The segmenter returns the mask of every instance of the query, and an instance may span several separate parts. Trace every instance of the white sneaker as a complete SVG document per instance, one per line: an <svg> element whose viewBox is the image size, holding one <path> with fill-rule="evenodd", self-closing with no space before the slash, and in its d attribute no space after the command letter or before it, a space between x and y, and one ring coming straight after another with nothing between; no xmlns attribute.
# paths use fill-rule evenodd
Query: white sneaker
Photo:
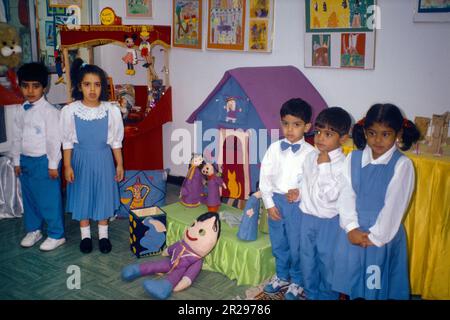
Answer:
<svg viewBox="0 0 450 320"><path fill-rule="evenodd" d="M277 275L274 275L270 281L263 289L263 291L269 294L273 294L278 292L283 288L289 285L289 282L279 278Z"/></svg>
<svg viewBox="0 0 450 320"><path fill-rule="evenodd" d="M41 245L39 249L43 251L50 251L55 249L60 246L66 242L65 238L57 239L55 239L48 237Z"/></svg>
<svg viewBox="0 0 450 320"><path fill-rule="evenodd" d="M305 300L304 292L303 288L294 283L291 283L288 288L284 296L285 298L285 300Z"/></svg>
<svg viewBox="0 0 450 320"><path fill-rule="evenodd" d="M39 241L42 237L41 231L39 230L38 230L31 232L27 233L25 237L22 240L20 244L23 247L27 247L25 248L31 247Z"/></svg>

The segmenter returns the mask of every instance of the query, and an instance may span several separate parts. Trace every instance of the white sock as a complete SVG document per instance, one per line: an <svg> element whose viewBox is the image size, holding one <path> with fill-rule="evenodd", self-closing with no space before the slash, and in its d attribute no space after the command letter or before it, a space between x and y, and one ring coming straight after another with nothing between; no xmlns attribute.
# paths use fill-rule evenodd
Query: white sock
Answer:
<svg viewBox="0 0 450 320"><path fill-rule="evenodd" d="M80 227L81 233L81 238L82 240L86 238L91 238L90 226L89 225L85 227Z"/></svg>
<svg viewBox="0 0 450 320"><path fill-rule="evenodd" d="M108 225L100 225L99 223L98 228L99 239L108 238Z"/></svg>

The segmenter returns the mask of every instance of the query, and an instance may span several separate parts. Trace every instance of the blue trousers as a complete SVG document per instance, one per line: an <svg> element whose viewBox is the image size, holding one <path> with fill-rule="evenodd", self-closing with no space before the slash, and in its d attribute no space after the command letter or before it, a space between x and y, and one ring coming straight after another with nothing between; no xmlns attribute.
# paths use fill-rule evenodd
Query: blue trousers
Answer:
<svg viewBox="0 0 450 320"><path fill-rule="evenodd" d="M303 281L300 266L300 239L301 217L299 206L299 202L289 203L284 195L274 193L273 200L277 209L282 217L282 219L278 221L273 220L269 217L268 221L270 238L272 247L272 253L275 258L276 270L277 276L282 279L303 287Z"/></svg>
<svg viewBox="0 0 450 320"><path fill-rule="evenodd" d="M59 239L64 237L64 221L62 204L61 185L60 178L54 180L49 178L48 171L48 161L47 156L36 157L32 157L21 155L20 160L20 164L22 172L20 178L24 208L24 220L26 232L30 232L38 230L42 230L45 221L47 224L47 235L54 239Z"/></svg>
<svg viewBox="0 0 450 320"><path fill-rule="evenodd" d="M311 300L338 300L339 294L331 289L334 266L334 255L339 229L339 217L336 216L330 219L316 217L302 212L302 222L300 234L301 238L300 253L301 260L300 264L304 282L304 288L307 298Z"/></svg>

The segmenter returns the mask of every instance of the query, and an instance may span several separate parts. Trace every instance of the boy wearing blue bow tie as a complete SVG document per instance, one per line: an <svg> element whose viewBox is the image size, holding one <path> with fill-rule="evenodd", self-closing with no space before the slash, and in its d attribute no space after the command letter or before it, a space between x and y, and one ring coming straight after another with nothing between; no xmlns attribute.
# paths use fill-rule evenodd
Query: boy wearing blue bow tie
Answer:
<svg viewBox="0 0 450 320"><path fill-rule="evenodd" d="M296 300L301 299L303 291L303 282L300 270L300 236L299 232L301 223L298 199L298 190L303 174L302 169L304 160L308 154L314 151L313 146L304 141L304 135L311 127L312 110L310 105L305 101L299 98L289 100L283 104L280 111L282 132L285 138L270 145L261 163L260 180L260 187L263 201L269 216L269 231L272 247L272 253L275 258L276 268L276 273L269 283L264 287L264 291L270 294L278 292L284 287L289 286L285 294L285 300Z"/></svg>
<svg viewBox="0 0 450 320"><path fill-rule="evenodd" d="M21 242L21 246L26 248L31 247L41 239L44 221L47 225L47 233L48 237L40 246L41 251L50 251L65 243L60 177L59 172L61 157L61 135L58 124L60 111L50 104L43 95L48 83L48 69L41 63L29 63L22 66L17 73L20 87L23 95L26 100L24 104L17 108L13 125L13 140L12 153L16 176L20 178L24 208L24 223L27 234Z"/></svg>

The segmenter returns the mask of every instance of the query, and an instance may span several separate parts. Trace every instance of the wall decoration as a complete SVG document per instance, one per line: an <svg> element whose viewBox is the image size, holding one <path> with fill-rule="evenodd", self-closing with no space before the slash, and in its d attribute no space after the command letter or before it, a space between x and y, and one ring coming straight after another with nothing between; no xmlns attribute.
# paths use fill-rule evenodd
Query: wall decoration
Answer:
<svg viewBox="0 0 450 320"><path fill-rule="evenodd" d="M305 0L305 20L306 24L305 45L305 67L374 69L375 63L375 28L376 0Z"/></svg>
<svg viewBox="0 0 450 320"><path fill-rule="evenodd" d="M126 0L126 17L129 18L152 18L153 16L153 11L152 0Z"/></svg>
<svg viewBox="0 0 450 320"><path fill-rule="evenodd" d="M173 47L179 47L202 49L202 0L173 0L173 23L172 27L173 37Z"/></svg>
<svg viewBox="0 0 450 320"><path fill-rule="evenodd" d="M255 51L270 52L272 48L272 35L274 11L274 5L273 0L250 0L249 12L248 37L248 51Z"/></svg>
<svg viewBox="0 0 450 320"><path fill-rule="evenodd" d="M244 42L246 18L246 1L244 0L222 1L208 0L208 35L207 48L218 49L244 50Z"/></svg>
<svg viewBox="0 0 450 320"><path fill-rule="evenodd" d="M450 0L418 0L417 10L414 16L414 22L450 22Z"/></svg>
<svg viewBox="0 0 450 320"><path fill-rule="evenodd" d="M56 36L55 27L53 23L53 21L46 21L45 24L45 36L46 46L53 47L55 46L55 38Z"/></svg>
<svg viewBox="0 0 450 320"><path fill-rule="evenodd" d="M52 7L68 7L73 5L77 6L81 8L83 0L48 0L49 2L49 6Z"/></svg>

